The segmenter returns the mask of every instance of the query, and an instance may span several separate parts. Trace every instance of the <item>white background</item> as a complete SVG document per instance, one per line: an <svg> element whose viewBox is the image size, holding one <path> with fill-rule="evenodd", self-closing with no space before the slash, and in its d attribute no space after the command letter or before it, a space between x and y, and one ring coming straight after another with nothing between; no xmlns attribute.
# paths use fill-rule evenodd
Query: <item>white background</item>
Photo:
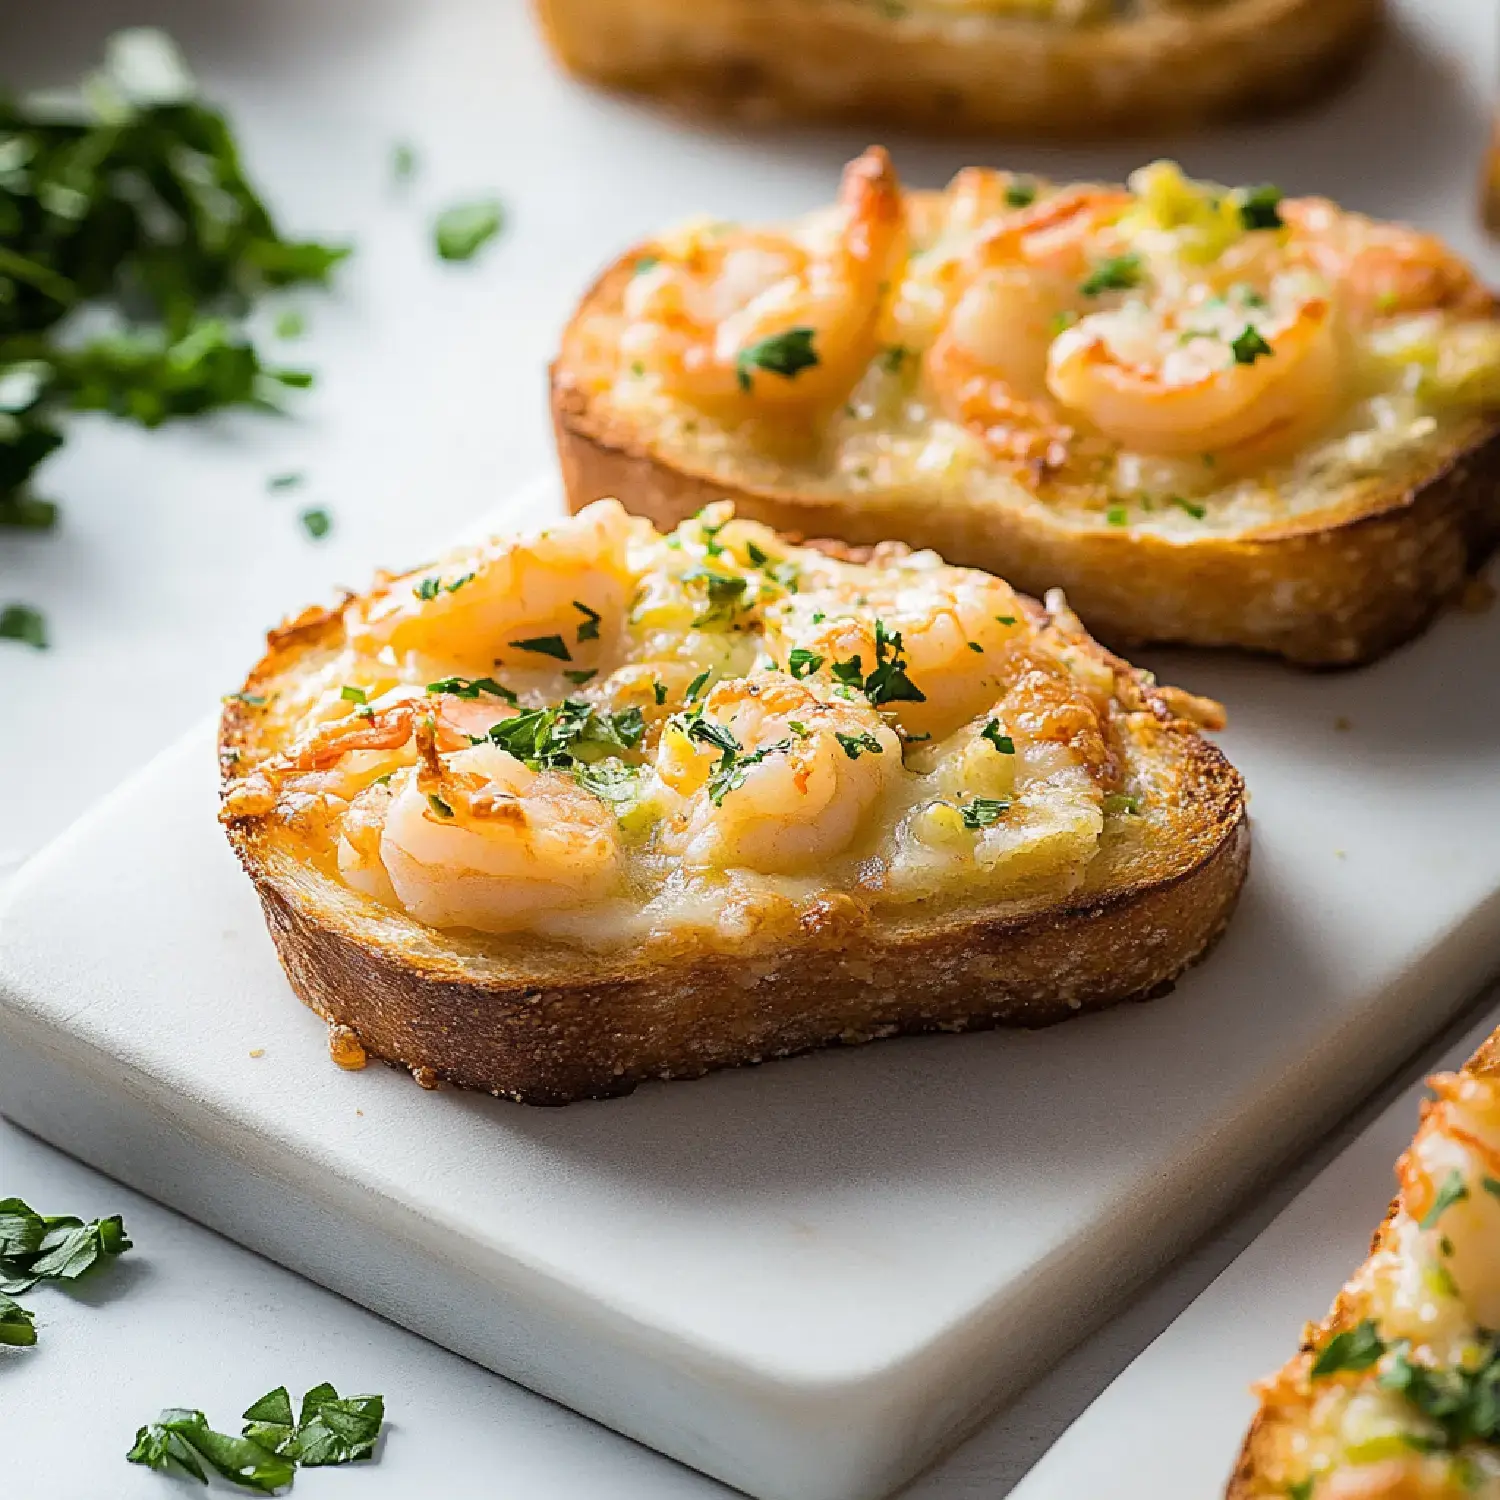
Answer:
<svg viewBox="0 0 1500 1500"><path fill-rule="evenodd" d="M358 247L332 298L302 297L312 333L286 352L320 371L320 386L286 423L245 416L152 435L87 421L45 473L44 490L65 504L63 527L51 536L0 536L0 603L23 599L46 610L55 647L44 654L0 642L0 874L201 715L257 654L260 629L338 582L360 583L376 563L409 564L548 461L543 368L572 301L592 271L653 226L701 209L744 218L807 207L829 195L838 163L865 142L850 134L739 141L585 93L552 74L516 0L219 0L140 5L12 5L0 17L0 82L29 85L67 81L92 63L111 28L145 20L167 25L241 128L250 167L292 232L352 238ZM708 1495L716 1486L517 1389L186 1223L0 1124L0 1194L21 1193L45 1212L124 1212L139 1249L76 1295L33 1293L43 1343L34 1352L0 1353L0 1433L7 1441L7 1491L22 1498L163 1494L164 1481L122 1463L135 1426L165 1404L202 1405L224 1426L257 1394L284 1381L297 1391L319 1380L387 1393L394 1426L378 1468L303 1476L297 1493L354 1485L362 1495L521 1493L547 1497ZM1407 0L1401 30L1356 91L1317 116L1171 147L1201 174L1332 191L1358 207L1428 221L1449 220L1477 171L1493 62L1484 0ZM943 1500L1002 1491L1249 1231L1249 1222L1218 1240L915 1489ZM920 185L934 185L968 159L1117 176L1153 148L1052 153L967 145L922 149L896 141L898 164ZM492 192L508 205L507 233L474 265L442 267L430 251L431 214L453 199ZM388 164L398 138L416 146L422 166L410 185L394 186ZM296 511L314 503L334 513L334 534L315 545L297 525ZM305 489L272 496L267 476L305 469ZM1460 243L1493 273L1500 268L1473 230Z"/></svg>

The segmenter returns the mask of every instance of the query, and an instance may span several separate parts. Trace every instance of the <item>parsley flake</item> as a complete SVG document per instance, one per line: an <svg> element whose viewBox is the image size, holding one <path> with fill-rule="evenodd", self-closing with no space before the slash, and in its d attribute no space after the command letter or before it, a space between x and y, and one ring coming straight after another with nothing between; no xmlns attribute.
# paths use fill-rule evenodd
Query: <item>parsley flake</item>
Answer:
<svg viewBox="0 0 1500 1500"><path fill-rule="evenodd" d="M467 262L501 231L503 220L503 211L498 199L488 198L450 207L441 213L433 226L434 241L439 258L448 262Z"/></svg>
<svg viewBox="0 0 1500 1500"><path fill-rule="evenodd" d="M453 675L430 683L426 687L426 693L449 695L468 700L475 700L482 694L488 694L514 705L518 702L517 695L504 685L489 677L471 679Z"/></svg>
<svg viewBox="0 0 1500 1500"><path fill-rule="evenodd" d="M652 686L655 703L659 706L665 704L668 693L667 685L659 680L653 680Z"/></svg>
<svg viewBox="0 0 1500 1500"><path fill-rule="evenodd" d="M1038 186L1032 178L1018 176L1011 179L1005 188L1005 200L1008 206L1015 209L1029 207L1038 197Z"/></svg>
<svg viewBox="0 0 1500 1500"><path fill-rule="evenodd" d="M872 733L866 731L855 734L835 732L835 737L849 759L857 760L862 752L874 754L883 754L883 747L880 742Z"/></svg>
<svg viewBox="0 0 1500 1500"><path fill-rule="evenodd" d="M1456 1203L1467 1200L1470 1195L1462 1173L1456 1167L1448 1173L1438 1190L1432 1205L1418 1224L1423 1231L1432 1229L1446 1211Z"/></svg>
<svg viewBox="0 0 1500 1500"><path fill-rule="evenodd" d="M1196 520L1202 520L1206 515L1206 507L1201 504L1180 496L1175 495L1170 497L1168 503L1179 508Z"/></svg>
<svg viewBox="0 0 1500 1500"><path fill-rule="evenodd" d="M971 830L979 830L994 825L1010 807L1010 803L1006 800L975 797L966 805L959 809L965 827Z"/></svg>
<svg viewBox="0 0 1500 1500"><path fill-rule="evenodd" d="M790 674L794 679L801 680L818 671L825 659L823 656L802 648L795 648L789 653L787 664Z"/></svg>
<svg viewBox="0 0 1500 1500"><path fill-rule="evenodd" d="M1111 291L1126 291L1140 286L1144 277L1144 269L1140 256L1133 251L1103 260L1080 285L1079 290L1084 296L1095 297Z"/></svg>
<svg viewBox="0 0 1500 1500"><path fill-rule="evenodd" d="M340 699L360 705L367 705L368 699L366 691L358 686L345 684L340 690Z"/></svg>
<svg viewBox="0 0 1500 1500"><path fill-rule="evenodd" d="M580 643L599 639L601 615L583 603L576 600L571 602L573 608L586 617L577 629L576 640Z"/></svg>
<svg viewBox="0 0 1500 1500"><path fill-rule="evenodd" d="M438 794L429 793L426 798L433 813L439 818L445 820L450 820L454 818L454 812L450 804Z"/></svg>
<svg viewBox="0 0 1500 1500"><path fill-rule="evenodd" d="M1260 357L1268 357L1274 355L1274 348L1253 325L1247 324L1243 331L1230 344L1235 363L1241 365L1253 365Z"/></svg>
<svg viewBox="0 0 1500 1500"><path fill-rule="evenodd" d="M332 518L326 510L321 508L311 508L303 511L300 516L300 521L308 535L315 540L320 540L328 535L332 528Z"/></svg>
<svg viewBox="0 0 1500 1500"><path fill-rule="evenodd" d="M41 612L30 606L22 604L9 604L0 610L0 639L14 640L37 649L46 649L48 645L45 618Z"/></svg>
<svg viewBox="0 0 1500 1500"><path fill-rule="evenodd" d="M1280 205L1284 196L1279 188L1269 184L1236 189L1231 197L1239 212L1242 226L1246 231L1276 230L1284 227L1285 222L1280 212Z"/></svg>
<svg viewBox="0 0 1500 1500"><path fill-rule="evenodd" d="M820 362L813 345L815 330L802 325L765 338L743 348L736 357L736 378L741 391L749 394L753 387L753 371L760 370L790 380L803 370L817 366Z"/></svg>
<svg viewBox="0 0 1500 1500"><path fill-rule="evenodd" d="M986 724L980 736L992 745L999 754L1015 755L1015 747L1012 737L1002 732L999 721L992 717Z"/></svg>
<svg viewBox="0 0 1500 1500"><path fill-rule="evenodd" d="M511 641L507 643L515 649L546 656L568 663L572 658L567 646L559 634Z"/></svg>
<svg viewBox="0 0 1500 1500"><path fill-rule="evenodd" d="M1310 1373L1314 1380L1344 1371L1357 1372L1369 1369L1379 1361L1387 1347L1379 1335L1374 1320L1365 1319L1358 1324L1335 1335L1325 1344L1312 1365Z"/></svg>

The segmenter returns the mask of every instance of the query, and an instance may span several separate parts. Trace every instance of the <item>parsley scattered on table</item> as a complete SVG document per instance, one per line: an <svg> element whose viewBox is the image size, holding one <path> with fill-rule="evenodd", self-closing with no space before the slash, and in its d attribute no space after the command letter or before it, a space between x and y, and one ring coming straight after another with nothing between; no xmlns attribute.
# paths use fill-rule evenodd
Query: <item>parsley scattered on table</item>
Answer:
<svg viewBox="0 0 1500 1500"><path fill-rule="evenodd" d="M176 48L162 32L136 28L111 38L103 68L68 97L0 102L0 524L43 525L54 512L29 492L36 470L65 441L67 417L77 411L100 410L147 427L232 406L281 409L283 392L312 384L310 372L267 365L241 321L265 291L302 284L324 285L348 248L285 238L245 173L231 127L223 114L201 100Z"/></svg>
<svg viewBox="0 0 1500 1500"><path fill-rule="evenodd" d="M244 1436L275 1454L306 1467L342 1464L371 1457L384 1421L384 1401L381 1395L359 1395L341 1399L332 1384L322 1383L306 1393L295 1423L290 1395L284 1385L260 1398L244 1412Z"/></svg>
<svg viewBox="0 0 1500 1500"><path fill-rule="evenodd" d="M311 538L319 540L327 536L332 528L332 519L328 512L321 508L311 508L303 511L300 516L301 523Z"/></svg>
<svg viewBox="0 0 1500 1500"><path fill-rule="evenodd" d="M45 618L39 610L29 605L15 603L0 608L0 639L12 640L44 650L48 645L48 641Z"/></svg>
<svg viewBox="0 0 1500 1500"><path fill-rule="evenodd" d="M410 181L417 173L419 162L415 148L408 142L399 142L392 148L391 159L391 174L398 183Z"/></svg>
<svg viewBox="0 0 1500 1500"><path fill-rule="evenodd" d="M491 240L499 234L503 223L503 210L498 200L489 198L452 206L441 213L434 224L434 240L439 258L449 262L465 262L471 259Z"/></svg>
<svg viewBox="0 0 1500 1500"><path fill-rule="evenodd" d="M42 1216L17 1196L0 1200L0 1344L31 1346L37 1342L30 1311L11 1299L43 1281L71 1282L132 1247L119 1215L86 1222L74 1216Z"/></svg>

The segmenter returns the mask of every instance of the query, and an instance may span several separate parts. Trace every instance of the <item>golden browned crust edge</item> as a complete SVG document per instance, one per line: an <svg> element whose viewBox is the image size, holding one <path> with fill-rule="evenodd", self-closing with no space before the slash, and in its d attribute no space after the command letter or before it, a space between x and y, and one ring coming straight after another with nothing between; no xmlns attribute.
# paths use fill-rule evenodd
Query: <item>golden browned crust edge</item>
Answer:
<svg viewBox="0 0 1500 1500"><path fill-rule="evenodd" d="M1261 1474L1260 1449L1271 1440L1272 1423L1280 1409L1263 1400L1249 1427L1226 1490L1226 1500L1248 1500L1268 1492L1256 1482ZM1320 1323L1309 1326L1298 1354L1291 1363L1310 1361L1314 1349L1319 1348L1333 1335L1353 1325L1355 1319L1346 1284L1337 1297L1327 1317ZM1464 1065L1463 1072L1480 1077L1500 1077L1500 1029L1496 1029L1479 1047ZM1375 1255L1381 1249L1394 1221L1400 1202L1399 1196L1392 1199L1385 1216L1372 1236L1370 1255Z"/></svg>
<svg viewBox="0 0 1500 1500"><path fill-rule="evenodd" d="M1320 96L1348 76L1367 50L1383 16L1383 0L1235 0L1205 13L1151 16L1077 29L1011 18L957 19L912 14L895 20L852 0L535 0L542 29L557 59L576 75L605 86L653 96L684 112L758 123L792 120L861 122L951 133L991 132L1058 138L1150 133L1292 106Z"/></svg>
<svg viewBox="0 0 1500 1500"><path fill-rule="evenodd" d="M638 256L632 251L607 269L579 302L551 371L551 405L560 468L571 509L609 495L662 528L671 528L711 501L730 497L741 514L790 533L836 535L861 546L894 536L917 548L934 548L950 562L992 571L1033 595L1061 586L1094 635L1122 649L1152 643L1228 647L1276 655L1305 667L1340 668L1367 664L1421 633L1500 542L1500 419L1477 419L1455 451L1436 452L1423 480L1331 501L1326 509L1234 536L1210 536L1178 544L1128 527L1081 528L998 504L859 503L765 485L733 484L654 452L650 439L598 408L565 364L575 331L597 308L614 306Z"/></svg>
<svg viewBox="0 0 1500 1500"><path fill-rule="evenodd" d="M689 1078L820 1047L921 1032L1045 1026L1118 1003L1159 996L1210 949L1230 920L1248 865L1251 839L1242 778L1214 746L1174 713L1148 677L1118 663L1134 676L1150 716L1145 754L1171 765L1182 817L1170 826L1181 843L1131 863L1114 887L1082 892L1041 911L940 916L923 925L847 924L835 899L804 923L802 944L760 955L687 948L668 962L571 952L565 965L540 948L516 956L502 946L467 968L459 948L435 958L376 934L373 923L350 920L317 895L321 875L291 874L267 819L230 820L228 838L256 887L272 938L294 992L333 1026L350 1028L369 1053L418 1074L537 1105L622 1095L650 1078ZM268 651L244 685L252 693L295 665L302 653L334 642L343 628L339 611L312 609L268 635ZM241 752L256 742L256 714L233 697L224 706L218 747L226 783Z"/></svg>

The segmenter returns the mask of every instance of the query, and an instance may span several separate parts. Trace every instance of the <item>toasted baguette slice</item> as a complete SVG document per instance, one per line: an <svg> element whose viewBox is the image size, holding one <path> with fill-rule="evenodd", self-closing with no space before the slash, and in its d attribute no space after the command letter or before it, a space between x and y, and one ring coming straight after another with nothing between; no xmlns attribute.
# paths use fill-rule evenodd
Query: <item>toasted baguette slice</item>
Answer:
<svg viewBox="0 0 1500 1500"><path fill-rule="evenodd" d="M1043 607L1001 584L889 546L864 561L839 548L803 549L720 508L666 540L609 505L528 541L475 548L271 632L264 657L223 712L224 819L296 993L334 1027L341 1056L370 1054L437 1079L539 1105L624 1094L647 1078L684 1078L823 1046L915 1032L1041 1025L1166 990L1224 930L1247 868L1249 835L1242 779L1198 730L1217 707L1164 688L1095 645L1057 595ZM862 665L839 660L839 644L864 640ZM930 632L914 588L939 611ZM963 611L972 649L952 632Z"/></svg>
<svg viewBox="0 0 1500 1500"><path fill-rule="evenodd" d="M1301 1500L1437 1500L1500 1496L1500 1338L1493 1330L1500 1327L1500 1036L1497 1031L1459 1073L1430 1079L1438 1101L1424 1105L1421 1129L1396 1170L1402 1188L1373 1239L1371 1256L1342 1290L1326 1320L1304 1331L1302 1349L1280 1372L1259 1386L1260 1405L1228 1489L1230 1500L1292 1495Z"/></svg>
<svg viewBox="0 0 1500 1500"><path fill-rule="evenodd" d="M664 526L725 495L745 514L781 529L868 544L888 536L1003 575L1033 594L1061 586L1094 633L1118 648L1155 641L1267 651L1311 667L1370 661L1420 631L1500 540L1500 328L1490 296L1462 263L1430 236L1341 214L1329 204L1190 183L1164 163L1134 176L1131 189L1060 189L975 168L941 193L901 194L884 153L873 149L847 171L838 209L755 233L712 223L666 234L623 255L587 292L566 330L552 373L552 408L561 467L573 506L609 493ZM756 369L748 392L716 386L716 330L668 321L671 296L711 291L712 272L740 242L811 258L868 305L862 337L831 325L826 307L795 295L785 316L829 356L813 369ZM1139 324L1164 330L1140 375L1114 351ZM745 360L777 332L772 315L746 303ZM877 245L862 280L833 259L861 233ZM1029 303L998 303L990 290L998 276L1027 277ZM1199 360L1167 383L1150 359ZM1243 228L1256 204L1283 228ZM743 301L761 287L753 278L720 298ZM974 352L975 338L999 341L986 357Z"/></svg>
<svg viewBox="0 0 1500 1500"><path fill-rule="evenodd" d="M783 119L845 120L962 133L987 132L1072 138L1173 129L1298 103L1335 84L1363 52L1382 13L1381 0L1221 0L1151 3L1116 16L1110 4L954 4L933 0L885 4L882 0L537 0L542 27L556 55L572 72L593 82L658 97L683 110L761 122Z"/></svg>

